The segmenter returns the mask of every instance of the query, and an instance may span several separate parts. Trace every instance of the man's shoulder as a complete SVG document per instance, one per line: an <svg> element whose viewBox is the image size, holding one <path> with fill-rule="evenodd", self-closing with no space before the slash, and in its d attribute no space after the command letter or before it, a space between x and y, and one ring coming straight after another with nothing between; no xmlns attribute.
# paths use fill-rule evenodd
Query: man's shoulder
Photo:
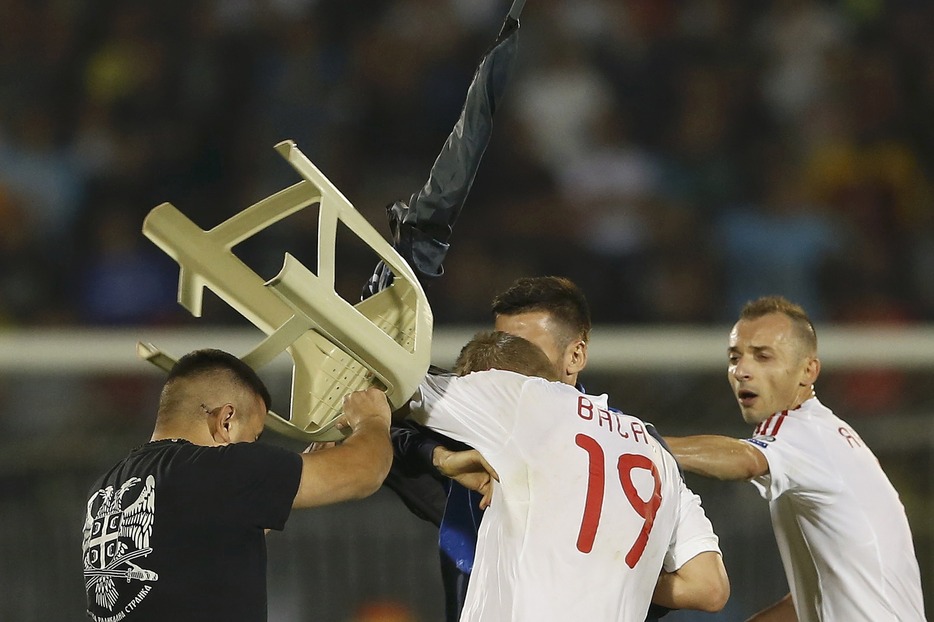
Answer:
<svg viewBox="0 0 934 622"><path fill-rule="evenodd" d="M787 438L796 437L808 437L821 434L822 430L831 430L835 431L841 426L849 425L830 409L813 397L796 408L776 413L765 422L765 431L777 437L783 436Z"/></svg>
<svg viewBox="0 0 934 622"><path fill-rule="evenodd" d="M244 473L268 472L281 473L301 473L303 466L303 460L300 453L266 442L241 442L214 448L203 448L210 451L204 453L205 458L224 469L238 469Z"/></svg>
<svg viewBox="0 0 934 622"><path fill-rule="evenodd" d="M795 408L775 413L758 424L749 438L741 439L761 449L767 457L772 453L785 451L804 452L811 455L816 459L827 454L826 436L828 432L837 433L838 429L846 424L829 409L814 398Z"/></svg>
<svg viewBox="0 0 934 622"><path fill-rule="evenodd" d="M165 473L195 473L240 468L250 469L264 464L295 463L297 468L301 469L301 458L299 453L268 442L241 442L215 446L200 445L184 441L178 442L172 441L155 448L145 446L141 449L135 450L122 462L125 470L157 469Z"/></svg>
<svg viewBox="0 0 934 622"><path fill-rule="evenodd" d="M548 381L538 377L525 375L512 371L496 369L482 370L459 376L451 374L437 375L432 375L428 377L429 382L436 388L445 390L456 386L457 390L476 391L482 391L517 392L528 387L542 387L545 391L551 384L573 390L569 385Z"/></svg>

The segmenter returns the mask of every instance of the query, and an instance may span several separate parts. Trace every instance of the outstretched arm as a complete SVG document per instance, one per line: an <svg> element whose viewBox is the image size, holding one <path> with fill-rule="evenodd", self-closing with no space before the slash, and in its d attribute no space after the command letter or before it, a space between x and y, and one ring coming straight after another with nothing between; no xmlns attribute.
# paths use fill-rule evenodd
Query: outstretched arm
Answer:
<svg viewBox="0 0 934 622"><path fill-rule="evenodd" d="M769 473L769 467L765 456L752 444L741 440L719 435L698 435L683 437L664 437L667 443L683 470L707 477L723 480L747 480Z"/></svg>
<svg viewBox="0 0 934 622"><path fill-rule="evenodd" d="M473 490L483 495L480 507L485 510L491 499L494 480L498 480L498 476L492 468L478 452L441 435L424 429L409 422L404 422L393 427L391 432L393 441L395 460L401 473L410 478L426 475L436 478L444 478L451 479L468 489Z"/></svg>
<svg viewBox="0 0 934 622"><path fill-rule="evenodd" d="M460 451L452 451L440 445L435 448L433 455L433 465L441 475L452 479L466 488L480 493L482 497L479 506L481 510L486 509L490 504L493 492L493 480L499 481L499 476L478 451L471 449Z"/></svg>
<svg viewBox="0 0 934 622"><path fill-rule="evenodd" d="M392 424L391 433L394 455L400 469L403 474L409 477L416 477L422 475L430 475L437 479L439 475L433 465L434 450L442 445L442 440L435 435L428 432L407 421L399 421Z"/></svg>
<svg viewBox="0 0 934 622"><path fill-rule="evenodd" d="M729 580L720 553L713 551L706 551L697 555L681 566L677 571L670 573L662 572L657 583L652 602L671 609L694 609L709 612L718 612L725 606L730 594Z"/></svg>
<svg viewBox="0 0 934 622"><path fill-rule="evenodd" d="M797 622L798 620L790 593L778 602L767 608L759 612L747 620L747 622Z"/></svg>

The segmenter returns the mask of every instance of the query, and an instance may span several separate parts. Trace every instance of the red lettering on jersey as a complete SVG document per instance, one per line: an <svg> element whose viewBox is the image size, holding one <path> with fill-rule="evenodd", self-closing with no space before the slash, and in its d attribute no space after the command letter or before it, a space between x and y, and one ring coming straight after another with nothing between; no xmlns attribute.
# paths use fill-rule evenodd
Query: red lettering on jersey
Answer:
<svg viewBox="0 0 934 622"><path fill-rule="evenodd" d="M605 484L605 461L603 449L595 439L583 434L577 434L575 438L576 444L588 453L589 461L588 471L589 475L584 509L577 544L578 550L585 554L591 552L602 512Z"/></svg>
<svg viewBox="0 0 934 622"><path fill-rule="evenodd" d="M662 500L661 491L661 480L656 466L647 456L635 454L622 454L618 460L618 468L619 478L627 498L634 509L645 520L640 533L625 559L628 566L633 569L642 556L645 550L654 521ZM631 471L636 468L649 470L654 480L654 490L649 500L643 500L633 484Z"/></svg>
<svg viewBox="0 0 934 622"><path fill-rule="evenodd" d="M838 430L839 434L844 437L847 441L851 448L862 447L861 439L857 436L850 429L841 426Z"/></svg>
<svg viewBox="0 0 934 622"><path fill-rule="evenodd" d="M620 417L622 416L618 413L614 413L616 417L617 427L617 431L619 435L623 438L629 438L629 433L624 431L623 431Z"/></svg>
<svg viewBox="0 0 934 622"><path fill-rule="evenodd" d="M646 548L656 515L662 501L661 490L661 479L656 466L647 456L636 454L621 454L616 461L620 484L631 506L644 521L639 534L625 558L626 564L631 568L635 568ZM603 449L595 439L583 434L577 434L574 442L588 453L588 476L585 503L577 541L577 549L586 555L592 551L602 512L605 489L605 455ZM649 500L642 499L632 479L633 469L644 469L649 471L654 481L654 488Z"/></svg>
<svg viewBox="0 0 934 622"><path fill-rule="evenodd" d="M594 406L590 400L583 396L579 396L578 403L578 416L586 420L593 420L593 413Z"/></svg>
<svg viewBox="0 0 934 622"><path fill-rule="evenodd" d="M642 442L648 444L647 434L644 428L641 423L637 422L632 422L631 426L633 433L633 441L639 441L640 434L642 438Z"/></svg>
<svg viewBox="0 0 934 622"><path fill-rule="evenodd" d="M612 423L609 411L602 409L598 409L598 423L600 427L603 427L604 420L608 425L611 432L613 428Z"/></svg>

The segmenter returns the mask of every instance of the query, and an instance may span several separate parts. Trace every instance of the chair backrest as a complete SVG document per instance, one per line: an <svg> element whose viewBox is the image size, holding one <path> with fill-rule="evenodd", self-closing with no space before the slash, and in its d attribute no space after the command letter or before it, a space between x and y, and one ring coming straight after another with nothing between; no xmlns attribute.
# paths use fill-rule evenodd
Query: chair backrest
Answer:
<svg viewBox="0 0 934 622"><path fill-rule="evenodd" d="M206 286L268 336L251 351L240 357L257 370L285 351L293 360L291 412L287 419L270 412L266 423L271 429L303 441L339 440L344 435L333 426L341 411L342 397L349 392L376 385L385 390L391 405L397 409L410 398L427 371L430 361L433 318L425 293L408 264L290 140L277 144L276 149L304 179L258 202L210 230L203 231L168 202L154 208L144 220L143 233L180 265L178 301L196 317L201 317L203 290ZM230 251L235 245L284 218L314 203L319 204L317 274L309 270L287 252L279 275L266 282ZM335 257L337 228L340 221L391 268L396 277L390 287L359 303L351 304L335 292ZM139 355L164 369L175 360L150 344L139 344Z"/></svg>

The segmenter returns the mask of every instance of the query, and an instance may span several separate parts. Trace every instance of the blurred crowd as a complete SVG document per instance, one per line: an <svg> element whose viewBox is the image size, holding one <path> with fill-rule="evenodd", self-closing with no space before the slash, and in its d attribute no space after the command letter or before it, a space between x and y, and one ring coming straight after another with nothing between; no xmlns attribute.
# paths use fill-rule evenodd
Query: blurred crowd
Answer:
<svg viewBox="0 0 934 622"><path fill-rule="evenodd" d="M485 322L491 295L520 275L563 274L584 286L597 323L713 323L731 319L745 299L778 292L802 304L821 322L934 322L934 4L926 0L528 0L521 21L518 65L496 118L494 134L452 241L446 272L429 290L437 322ZM149 209L167 200L206 229L299 178L271 149L280 140L291 139L380 231L389 232L383 207L418 190L459 113L476 62L495 36L509 7L508 0L162 0L2 0L0 48L0 326L174 324L189 320L175 301L177 266L139 233ZM279 229L271 244L253 246L247 254L261 268L281 262L282 251L315 246L313 218ZM339 264L369 269L353 251L340 249Z"/></svg>

